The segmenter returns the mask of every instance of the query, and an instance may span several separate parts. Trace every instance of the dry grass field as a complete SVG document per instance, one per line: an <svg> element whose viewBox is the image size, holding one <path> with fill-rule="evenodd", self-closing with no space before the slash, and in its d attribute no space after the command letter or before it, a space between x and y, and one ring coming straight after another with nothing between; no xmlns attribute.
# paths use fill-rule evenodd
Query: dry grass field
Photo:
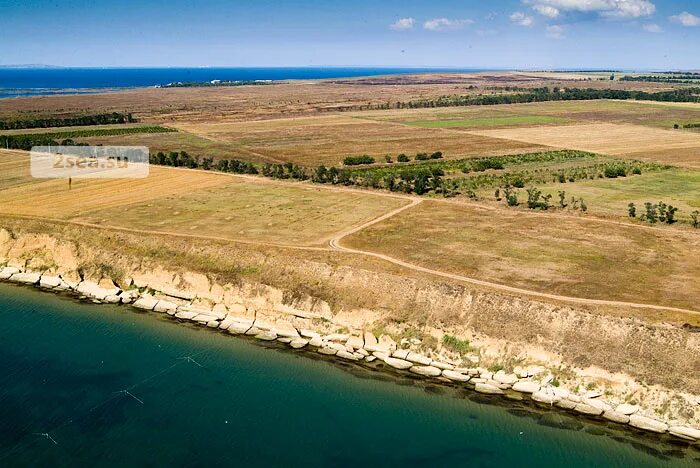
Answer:
<svg viewBox="0 0 700 468"><path fill-rule="evenodd" d="M408 203L400 198L380 196L365 192L332 190L322 187L229 176L224 174L151 166L149 177L142 179L74 179L70 191L66 180L33 180L29 174L28 155L17 152L0 152L0 213L26 215L83 222L134 229L175 232L183 234L296 245L324 244L332 234L369 220Z"/></svg>
<svg viewBox="0 0 700 468"><path fill-rule="evenodd" d="M387 220L369 227L342 241L347 247L374 251L425 267L484 280L548 293L589 298L655 304L695 309L700 292L700 265L694 252L700 251L700 236L694 233L685 233L674 230L655 230L572 217L552 217L548 214L532 213L502 208L491 209L461 204L428 201Z"/></svg>
<svg viewBox="0 0 700 468"><path fill-rule="evenodd" d="M634 125L599 123L573 125L525 127L506 129L476 130L471 133L488 137L508 139L524 142L562 148L576 149L617 156L625 156L672 164L681 164L691 167L700 168L700 134L692 132L656 129ZM690 155L680 158L674 157L675 151Z"/></svg>
<svg viewBox="0 0 700 468"><path fill-rule="evenodd" d="M290 161L300 165L315 166L322 164L340 166L344 158L351 155L366 154L381 158L388 153L394 157L400 153L413 155L419 152L442 151L447 159L473 156L529 152L541 149L540 145L429 128L416 128L390 122L379 122L343 115L245 122L178 123L173 126L200 138L248 151L262 159L285 162Z"/></svg>
<svg viewBox="0 0 700 468"><path fill-rule="evenodd" d="M228 179L227 184L169 195L148 202L95 210L87 209L71 219L103 225L185 234L217 237L258 242L267 242L291 245L324 245L334 233L370 220L407 203L403 199L377 196L370 193L339 191L305 185L295 186L273 182L244 180L219 175L219 179Z"/></svg>

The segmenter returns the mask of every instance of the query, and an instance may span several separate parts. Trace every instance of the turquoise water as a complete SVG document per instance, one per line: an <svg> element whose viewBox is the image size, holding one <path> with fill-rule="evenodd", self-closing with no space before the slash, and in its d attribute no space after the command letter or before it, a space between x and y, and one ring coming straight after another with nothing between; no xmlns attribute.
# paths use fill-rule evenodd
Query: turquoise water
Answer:
<svg viewBox="0 0 700 468"><path fill-rule="evenodd" d="M283 350L193 326L178 324L160 315L136 313L131 308L79 303L71 299L0 283L0 466L338 466L548 466L589 467L612 466L698 466L700 450L681 445L656 443L653 439L574 418L558 412L539 412L533 409L496 399L480 401L475 393L420 384L414 380L348 369L315 357L313 353Z"/></svg>

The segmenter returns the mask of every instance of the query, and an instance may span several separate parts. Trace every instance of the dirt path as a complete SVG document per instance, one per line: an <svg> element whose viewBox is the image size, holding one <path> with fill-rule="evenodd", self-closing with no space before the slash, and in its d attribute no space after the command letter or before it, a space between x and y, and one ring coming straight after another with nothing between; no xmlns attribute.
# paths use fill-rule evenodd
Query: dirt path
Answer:
<svg viewBox="0 0 700 468"><path fill-rule="evenodd" d="M332 249L344 252L374 257L408 269L489 288L495 290L535 297L580 304L591 305L619 306L643 309L649 309L678 312L696 315L700 315L700 311L650 304L592 299L552 294L509 286L460 275L445 272L417 265L383 254L370 251L360 250L342 246L341 240L368 227L392 217L421 203L420 198L407 205L374 219L364 224L338 234L328 243Z"/></svg>

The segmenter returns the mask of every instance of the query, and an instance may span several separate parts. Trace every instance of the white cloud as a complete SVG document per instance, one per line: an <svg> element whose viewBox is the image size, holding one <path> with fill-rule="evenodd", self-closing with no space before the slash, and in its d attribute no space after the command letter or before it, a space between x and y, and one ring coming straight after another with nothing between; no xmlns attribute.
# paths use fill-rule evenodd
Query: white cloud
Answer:
<svg viewBox="0 0 700 468"><path fill-rule="evenodd" d="M673 22L678 23L686 27L695 27L700 26L700 18L686 11L685 11L678 15L672 16L669 19Z"/></svg>
<svg viewBox="0 0 700 468"><path fill-rule="evenodd" d="M559 17L560 13L559 9L548 5L536 4L532 7L535 11L542 15L550 18L554 18Z"/></svg>
<svg viewBox="0 0 700 468"><path fill-rule="evenodd" d="M524 27L528 27L532 26L534 22L534 18L525 14L521 12L515 12L509 16L511 22Z"/></svg>
<svg viewBox="0 0 700 468"><path fill-rule="evenodd" d="M426 21L423 26L427 30L436 31L440 31L454 29L458 29L463 27L475 23L471 20L452 20L445 18L437 18Z"/></svg>
<svg viewBox="0 0 700 468"><path fill-rule="evenodd" d="M648 0L522 0L524 4L531 5L534 10L540 14L552 18L558 17L561 14L569 12L590 13L596 13L602 17L613 18L635 18L651 16L656 10L655 4Z"/></svg>
<svg viewBox="0 0 700 468"><path fill-rule="evenodd" d="M661 33L662 29L659 25L654 23L649 23L651 24L644 24L643 27L644 30L651 33Z"/></svg>
<svg viewBox="0 0 700 468"><path fill-rule="evenodd" d="M546 32L548 37L555 39L559 39L563 38L564 29L562 26L558 25L551 25L546 27Z"/></svg>
<svg viewBox="0 0 700 468"><path fill-rule="evenodd" d="M408 30L413 28L415 23L415 18L402 18L398 20L390 25L390 29L398 31L404 30Z"/></svg>

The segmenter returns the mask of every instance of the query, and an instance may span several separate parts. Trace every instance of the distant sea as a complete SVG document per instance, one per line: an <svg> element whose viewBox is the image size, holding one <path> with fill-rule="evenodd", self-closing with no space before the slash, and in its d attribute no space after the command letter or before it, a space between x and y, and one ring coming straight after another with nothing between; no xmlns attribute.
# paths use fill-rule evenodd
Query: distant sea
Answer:
<svg viewBox="0 0 700 468"><path fill-rule="evenodd" d="M337 68L305 67L293 68L0 68L0 98L27 96L101 92L118 89L162 85L174 82L199 82L215 80L228 80L232 81L342 78L351 77L414 73L437 71L486 71L475 69L398 68L371 68L349 67Z"/></svg>

